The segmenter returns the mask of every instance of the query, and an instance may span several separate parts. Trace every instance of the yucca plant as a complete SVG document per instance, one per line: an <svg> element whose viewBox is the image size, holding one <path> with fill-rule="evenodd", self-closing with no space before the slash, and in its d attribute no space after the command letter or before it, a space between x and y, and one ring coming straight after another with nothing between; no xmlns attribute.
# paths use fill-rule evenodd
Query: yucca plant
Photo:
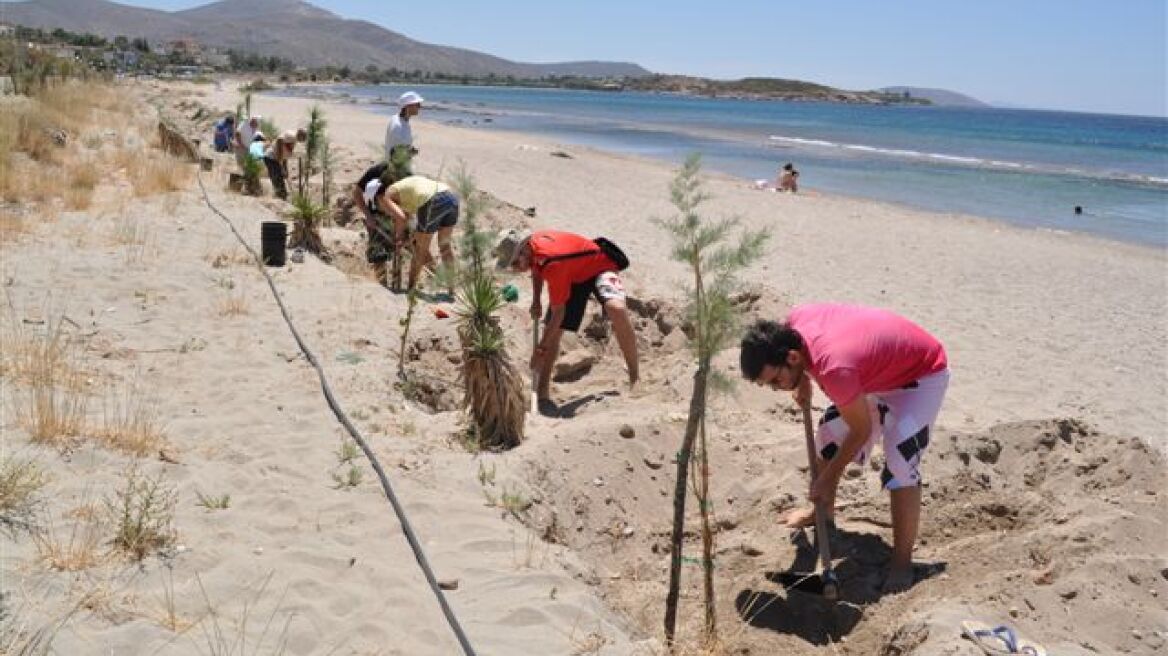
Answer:
<svg viewBox="0 0 1168 656"><path fill-rule="evenodd" d="M295 248L302 248L323 258L327 258L327 252L324 246L319 230L327 215L327 208L317 204L307 197L302 195L297 195L293 200L290 215L294 224L288 247Z"/></svg>
<svg viewBox="0 0 1168 656"><path fill-rule="evenodd" d="M463 358L461 377L464 387L463 406L468 410L478 444L486 448L512 448L522 442L526 415L526 401L524 381L507 354L505 336L496 315L504 302L495 277L490 255L494 240L493 233L479 230L478 219L485 208L484 200L477 194L474 180L464 168L460 168L453 177L454 187L459 195L464 212L461 222L463 228L460 238L461 265L458 272L446 272L456 283L458 328Z"/></svg>
<svg viewBox="0 0 1168 656"><path fill-rule="evenodd" d="M687 481L692 474L692 489L698 502L701 522L703 584L705 601L703 644L711 648L717 644L717 635L713 578L713 545L706 422L706 401L710 387L726 389L730 383L712 368L712 359L734 341L738 327L738 315L731 301L731 293L737 286L736 274L760 257L769 235L765 230L742 232L736 245L723 245L731 233L738 230L740 222L736 217L711 222L698 213L699 207L710 197L701 189L700 156L695 154L688 158L671 183L671 202L679 211L673 218L654 221L669 233L673 241L672 258L689 266L693 274L688 313L695 330L690 344L697 361L686 429L677 459L677 478L675 484L670 579L666 602L665 627L666 645L672 647L674 637L681 569ZM697 456L697 470L691 474L689 464Z"/></svg>

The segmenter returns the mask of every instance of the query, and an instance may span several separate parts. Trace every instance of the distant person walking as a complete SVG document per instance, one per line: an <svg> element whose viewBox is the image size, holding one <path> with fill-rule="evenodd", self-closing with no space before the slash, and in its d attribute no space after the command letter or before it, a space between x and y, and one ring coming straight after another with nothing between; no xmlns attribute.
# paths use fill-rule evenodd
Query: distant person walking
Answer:
<svg viewBox="0 0 1168 656"><path fill-rule="evenodd" d="M398 170L404 171L407 176L412 173L411 159L419 152L413 145L412 129L410 125L410 118L418 115L422 107L423 99L419 94L413 91L409 91L402 94L398 100L399 112L392 117L387 128L385 139L385 156L387 161L393 162Z"/></svg>
<svg viewBox="0 0 1168 656"><path fill-rule="evenodd" d="M536 374L536 390L541 413L555 413L555 405L550 396L550 383L564 330L575 332L580 329L589 297L593 296L602 304L626 363L630 386L640 379L636 338L625 303L626 295L618 272L628 267L628 260L616 245L603 238L592 240L576 234L553 230L511 230L496 247L497 268L518 273L530 271L532 280L532 301L529 313L534 321L539 321L542 312L541 297L545 281L548 288L549 306L542 338L531 359L530 367Z"/></svg>
<svg viewBox="0 0 1168 656"><path fill-rule="evenodd" d="M758 320L741 340L740 364L743 377L764 386L791 391L798 406L810 409L813 380L830 399L814 438L820 466L808 496L832 516L839 480L850 462L867 463L877 442L881 441L885 463L880 477L883 489L890 490L893 552L883 592L897 593L913 585L912 554L918 532L921 506L921 478L919 467L950 378L946 350L937 339L907 319L882 309L836 304L811 304L794 307L783 322ZM810 525L815 519L813 507L790 512L786 523L793 528Z"/></svg>
<svg viewBox="0 0 1168 656"><path fill-rule="evenodd" d="M794 193L798 191L798 181L799 173L794 167L792 163L788 162L780 169L778 179L776 186L779 191L788 191Z"/></svg>
<svg viewBox="0 0 1168 656"><path fill-rule="evenodd" d="M282 199L287 199L286 180L288 176L287 163L294 151L296 143L307 141L307 131L302 128L298 130L286 130L276 139L270 143L265 151L264 159L276 196Z"/></svg>

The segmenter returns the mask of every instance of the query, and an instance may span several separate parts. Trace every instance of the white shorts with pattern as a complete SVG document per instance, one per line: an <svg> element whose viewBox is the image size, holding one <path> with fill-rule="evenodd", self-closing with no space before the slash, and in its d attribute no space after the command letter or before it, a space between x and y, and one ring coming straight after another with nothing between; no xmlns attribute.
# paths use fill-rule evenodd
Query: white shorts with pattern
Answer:
<svg viewBox="0 0 1168 656"><path fill-rule="evenodd" d="M881 474L882 487L891 490L919 485L921 481L919 467L922 455L929 442L931 425L936 421L951 375L947 369L923 377L897 390L867 394L872 430L865 443L853 460L862 465L868 461L878 440L882 441L885 458L885 465ZM830 460L842 446L850 430L836 407L832 405L825 409L815 436L817 452L826 460Z"/></svg>

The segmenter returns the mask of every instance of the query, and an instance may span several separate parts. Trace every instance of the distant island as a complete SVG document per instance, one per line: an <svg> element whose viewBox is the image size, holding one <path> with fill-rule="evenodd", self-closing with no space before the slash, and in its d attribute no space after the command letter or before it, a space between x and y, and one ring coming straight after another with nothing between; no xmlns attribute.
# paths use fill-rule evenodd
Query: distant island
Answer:
<svg viewBox="0 0 1168 656"><path fill-rule="evenodd" d="M991 105L966 95L943 89L904 86L893 86L879 89L878 91L887 94L901 95L906 98L929 100L935 106L950 107L965 107L969 108L984 107L990 107Z"/></svg>

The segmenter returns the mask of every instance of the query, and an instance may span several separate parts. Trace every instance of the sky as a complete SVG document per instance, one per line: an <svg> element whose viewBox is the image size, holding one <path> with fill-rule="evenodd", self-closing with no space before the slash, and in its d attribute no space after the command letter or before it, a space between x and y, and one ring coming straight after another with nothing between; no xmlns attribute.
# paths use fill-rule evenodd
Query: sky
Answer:
<svg viewBox="0 0 1168 656"><path fill-rule="evenodd" d="M312 3L344 17L370 21L419 41L475 50L522 62L602 60L635 62L654 72L728 79L755 76L797 79L853 90L902 85L950 89L996 105L1168 117L1168 0L821 0L710 1L564 0L442 0L431 6L424 2L387 3L383 0L316 0ZM207 4L208 0L118 0L123 3L172 11Z"/></svg>

